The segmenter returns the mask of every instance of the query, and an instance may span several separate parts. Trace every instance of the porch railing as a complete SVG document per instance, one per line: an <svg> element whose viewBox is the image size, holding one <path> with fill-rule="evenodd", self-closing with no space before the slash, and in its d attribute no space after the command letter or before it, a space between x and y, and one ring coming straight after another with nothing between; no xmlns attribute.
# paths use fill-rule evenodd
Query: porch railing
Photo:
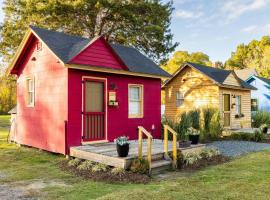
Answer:
<svg viewBox="0 0 270 200"><path fill-rule="evenodd" d="M176 168L177 158L177 132L173 130L170 126L166 125L164 125L164 151L167 157L168 155L168 133L171 133L173 136L173 149L172 153L173 163L173 167Z"/></svg>
<svg viewBox="0 0 270 200"><path fill-rule="evenodd" d="M141 126L139 126L138 129L138 135L139 133L138 142L138 158L141 159L143 158L143 135L144 133L147 137L147 159L149 166L149 174L151 174L151 169L152 153L152 140L153 138L151 134Z"/></svg>

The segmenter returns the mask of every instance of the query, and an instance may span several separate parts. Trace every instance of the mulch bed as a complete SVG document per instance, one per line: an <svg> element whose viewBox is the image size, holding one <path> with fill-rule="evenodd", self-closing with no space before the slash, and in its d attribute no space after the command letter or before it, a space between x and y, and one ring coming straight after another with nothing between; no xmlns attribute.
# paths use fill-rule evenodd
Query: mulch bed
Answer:
<svg viewBox="0 0 270 200"><path fill-rule="evenodd" d="M144 174L135 173L128 171L119 174L115 174L111 173L111 170L105 171L96 172L92 172L89 170L78 170L76 167L68 166L68 160L63 160L65 161L60 162L60 169L64 171L68 172L78 177L83 177L81 178L87 179L109 183L129 183L144 184L148 183L151 179L150 177Z"/></svg>
<svg viewBox="0 0 270 200"><path fill-rule="evenodd" d="M218 156L213 157L210 159L201 159L197 162L192 165L181 165L183 166L179 169L182 171L195 171L199 170L208 166L212 166L225 163L231 160L230 158L222 155L218 155Z"/></svg>

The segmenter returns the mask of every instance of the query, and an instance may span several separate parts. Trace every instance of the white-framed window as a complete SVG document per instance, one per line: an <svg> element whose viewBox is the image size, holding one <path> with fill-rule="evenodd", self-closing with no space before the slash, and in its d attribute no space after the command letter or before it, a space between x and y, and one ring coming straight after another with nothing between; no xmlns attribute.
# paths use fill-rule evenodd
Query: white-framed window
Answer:
<svg viewBox="0 0 270 200"><path fill-rule="evenodd" d="M251 100L251 111L258 111L258 102L259 104L258 99L254 98L252 99Z"/></svg>
<svg viewBox="0 0 270 200"><path fill-rule="evenodd" d="M27 106L34 106L35 96L35 87L34 78L30 77L32 78L27 78L26 81L26 102Z"/></svg>
<svg viewBox="0 0 270 200"><path fill-rule="evenodd" d="M241 114L241 96L240 95L236 95L236 114L239 114L237 115Z"/></svg>
<svg viewBox="0 0 270 200"><path fill-rule="evenodd" d="M143 116L143 85L133 84L129 84L128 87L128 112L129 118L142 118Z"/></svg>
<svg viewBox="0 0 270 200"><path fill-rule="evenodd" d="M176 93L176 106L179 107L184 103L184 94L182 92L178 91Z"/></svg>

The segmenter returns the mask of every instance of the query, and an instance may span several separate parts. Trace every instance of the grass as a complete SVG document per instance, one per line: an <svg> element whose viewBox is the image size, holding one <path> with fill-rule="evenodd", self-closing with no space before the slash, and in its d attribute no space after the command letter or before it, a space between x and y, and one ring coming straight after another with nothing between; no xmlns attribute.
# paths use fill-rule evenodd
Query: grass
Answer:
<svg viewBox="0 0 270 200"><path fill-rule="evenodd" d="M147 199L191 199L189 200L201 199L269 199L268 194L270 190L270 158L270 150L247 155L241 158L236 159L228 163L217 166L207 168L196 173L186 174L179 172L175 172L167 173L167 180L158 180L155 178L151 183L146 185L126 184L109 184L80 179L58 169L58 163L65 158L61 155L57 155L37 150L33 148L19 147L13 144L7 144L4 140L0 141L0 184L10 184L15 185L22 182L26 185L34 182L38 180L42 180L46 182L52 181L64 183L66 185L49 185L45 188L41 189L42 193L37 193L38 198L45 199L105 199L138 199L142 200ZM8 128L4 125L8 123L8 117L4 117L0 116L0 125L2 132L2 136L7 133ZM7 176L1 178L1 174Z"/></svg>

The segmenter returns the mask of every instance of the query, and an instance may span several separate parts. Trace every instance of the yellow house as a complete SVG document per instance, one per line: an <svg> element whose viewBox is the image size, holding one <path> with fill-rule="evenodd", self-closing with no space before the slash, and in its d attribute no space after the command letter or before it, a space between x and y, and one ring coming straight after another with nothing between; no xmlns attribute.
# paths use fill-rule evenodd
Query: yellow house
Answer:
<svg viewBox="0 0 270 200"><path fill-rule="evenodd" d="M215 107L219 109L222 117L222 122L225 128L233 129L244 128L251 128L251 90L256 89L237 77L234 71L218 69L188 62L183 65L173 74L172 78L165 82L162 88L165 92L165 116L171 120L179 120L180 113L187 111L208 106L211 107Z"/></svg>

